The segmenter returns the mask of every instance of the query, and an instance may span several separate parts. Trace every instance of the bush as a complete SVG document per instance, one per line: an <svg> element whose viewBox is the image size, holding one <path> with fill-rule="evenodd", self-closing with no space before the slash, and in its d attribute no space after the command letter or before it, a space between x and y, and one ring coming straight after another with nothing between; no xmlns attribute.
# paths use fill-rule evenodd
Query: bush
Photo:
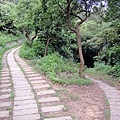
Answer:
<svg viewBox="0 0 120 120"><path fill-rule="evenodd" d="M92 84L92 82L88 79L82 79L79 77L78 70L78 66L71 61L67 60L64 60L62 56L61 56L57 53L53 53L55 54L50 54L45 57L42 58L37 60L33 60L32 63L35 67L36 68L41 72L45 74L47 77L51 79L53 83L57 83L55 82L62 84L70 85L71 84L86 85Z"/></svg>
<svg viewBox="0 0 120 120"><path fill-rule="evenodd" d="M113 66L108 73L109 74L115 77L120 77L120 65L118 64L117 64Z"/></svg>
<svg viewBox="0 0 120 120"><path fill-rule="evenodd" d="M114 77L120 77L120 65L118 63L112 67L113 66L107 65L103 62L102 63L96 62L95 65L94 69L95 69L94 73L95 71L105 73L109 75L112 75Z"/></svg>
<svg viewBox="0 0 120 120"><path fill-rule="evenodd" d="M29 60L37 58L36 57L36 53L34 49L32 48L30 43L26 42L25 42L20 50L19 54L20 56L21 57Z"/></svg>

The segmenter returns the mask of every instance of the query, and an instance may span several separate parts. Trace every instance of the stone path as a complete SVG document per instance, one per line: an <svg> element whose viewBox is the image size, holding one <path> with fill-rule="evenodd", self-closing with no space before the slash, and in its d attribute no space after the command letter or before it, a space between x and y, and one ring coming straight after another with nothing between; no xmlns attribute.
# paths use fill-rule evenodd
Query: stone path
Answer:
<svg viewBox="0 0 120 120"><path fill-rule="evenodd" d="M3 59L3 68L1 73L0 92L1 93L0 98L0 120L72 120L72 117L69 115L65 116L64 113L65 106L60 103L60 99L58 98L56 93L46 81L46 79L41 75L37 73L22 59L18 56L18 52L19 52L18 48L15 48L5 53Z"/></svg>
<svg viewBox="0 0 120 120"><path fill-rule="evenodd" d="M60 100L57 96L56 91L53 90L51 86L47 83L45 78L41 75L35 72L27 63L27 62L22 59L18 56L19 49L17 47L6 52L3 57L2 64L3 62L3 67L1 72L0 87L0 120L72 120L72 117L68 114L66 117L64 114L65 106L61 104ZM95 80L91 78L94 82L98 83L98 84L105 93L108 99L110 105L111 111L111 120L120 120L120 91L115 88L108 85L100 81Z"/></svg>
<svg viewBox="0 0 120 120"><path fill-rule="evenodd" d="M12 118L11 116L12 112L11 114L12 106L13 102L11 98L12 92L12 87L11 74L7 65L7 61L6 58L9 51L7 51L4 55L2 61L2 65L3 67L1 72L0 83L0 120L10 120Z"/></svg>
<svg viewBox="0 0 120 120"><path fill-rule="evenodd" d="M86 77L91 79L92 80L96 83L97 83L100 88L104 91L107 97L109 102L111 112L110 110L111 118L111 120L120 120L120 91L118 90L117 89L117 88L109 86L108 84L101 82L103 81L96 80L92 78L90 78L90 77L86 75Z"/></svg>

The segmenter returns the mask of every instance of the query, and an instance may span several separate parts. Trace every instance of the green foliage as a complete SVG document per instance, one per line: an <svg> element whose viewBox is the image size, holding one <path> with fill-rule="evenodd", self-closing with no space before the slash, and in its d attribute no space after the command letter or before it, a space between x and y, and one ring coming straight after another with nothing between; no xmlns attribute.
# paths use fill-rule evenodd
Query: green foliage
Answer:
<svg viewBox="0 0 120 120"><path fill-rule="evenodd" d="M113 76L116 77L120 77L120 64L116 64L109 70L108 74Z"/></svg>
<svg viewBox="0 0 120 120"><path fill-rule="evenodd" d="M105 73L109 75L112 75L114 77L120 77L120 65L118 64L113 65L115 66L106 65L103 61L102 63L98 62L95 62L95 65L92 71L95 72L102 73L106 74ZM91 69L90 70L91 72Z"/></svg>
<svg viewBox="0 0 120 120"><path fill-rule="evenodd" d="M106 21L111 21L115 20L116 22L116 19L119 19L120 14L119 10L120 12L120 8L119 1L117 0L109 0L108 3L109 9L108 9L104 19Z"/></svg>
<svg viewBox="0 0 120 120"><path fill-rule="evenodd" d="M4 48L0 48L0 71L2 68L2 57L5 50Z"/></svg>
<svg viewBox="0 0 120 120"><path fill-rule="evenodd" d="M110 71L111 67L112 66L107 65L106 66L104 62L101 63L97 62L95 64L95 70L97 71L101 71L105 73L105 72L108 73Z"/></svg>
<svg viewBox="0 0 120 120"><path fill-rule="evenodd" d="M20 50L19 54L20 56L20 57L31 60L31 59L35 59L36 58L36 54L34 50L31 46L31 43L25 42Z"/></svg>
<svg viewBox="0 0 120 120"><path fill-rule="evenodd" d="M17 41L19 37L20 39L21 35L17 36L11 35L13 34L9 34L1 33L0 31L0 45L1 47L5 47L5 45L14 41Z"/></svg>
<svg viewBox="0 0 120 120"><path fill-rule="evenodd" d="M15 36L11 34L7 34L3 33L0 32L0 71L2 68L2 57L5 51L11 47L15 45L8 46L10 47L6 46L6 45L13 42L18 40L18 39L22 37L22 35L18 36Z"/></svg>
<svg viewBox="0 0 120 120"><path fill-rule="evenodd" d="M45 57L42 58L37 60L34 60L32 63L35 67L36 68L43 73L47 75L47 77L51 79L53 82L53 83L57 82L57 83L69 85L71 84L86 85L92 84L92 82L90 80L86 79L81 79L77 73L78 69L78 66L72 62L67 60L67 61L63 59L64 58L57 53L53 53L55 54L50 54Z"/></svg>
<svg viewBox="0 0 120 120"><path fill-rule="evenodd" d="M40 18L39 20L40 16L39 16L41 12L41 2L38 0L28 0L30 1L26 0L20 0L16 6L15 11L16 9L16 16L14 22L17 28L19 28L21 30L24 28L26 28L28 32L31 32L36 30L39 26Z"/></svg>
<svg viewBox="0 0 120 120"><path fill-rule="evenodd" d="M5 3L7 4L1 4L0 2L0 31L5 31L5 32L10 34L11 33L15 35L17 34L17 30L14 25L13 22L15 15L15 11L14 7L15 9L15 4L10 2Z"/></svg>

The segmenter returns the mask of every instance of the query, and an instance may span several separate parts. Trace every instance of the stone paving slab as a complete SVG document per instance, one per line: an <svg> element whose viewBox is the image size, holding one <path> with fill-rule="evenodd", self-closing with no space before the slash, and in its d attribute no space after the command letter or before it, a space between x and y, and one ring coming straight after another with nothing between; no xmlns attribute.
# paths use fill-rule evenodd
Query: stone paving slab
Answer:
<svg viewBox="0 0 120 120"><path fill-rule="evenodd" d="M30 100L26 100L20 101L14 101L14 105L16 106L17 105L21 105L32 104L36 104L36 100L34 99Z"/></svg>
<svg viewBox="0 0 120 120"><path fill-rule="evenodd" d="M28 88L26 87L31 88L30 85L26 85L20 86L21 85L17 86L14 86L14 89L17 89Z"/></svg>
<svg viewBox="0 0 120 120"><path fill-rule="evenodd" d="M20 116L25 115L38 114L38 108L31 108L33 109L28 109L15 111L13 112L13 116Z"/></svg>
<svg viewBox="0 0 120 120"><path fill-rule="evenodd" d="M38 81L31 81L31 84L35 84L46 83L46 81L44 80L38 80L40 81L36 80Z"/></svg>
<svg viewBox="0 0 120 120"><path fill-rule="evenodd" d="M32 89L30 88L31 89L23 90L20 89L16 90L15 88L15 93L17 94L21 94L21 92L24 93L31 93Z"/></svg>
<svg viewBox="0 0 120 120"><path fill-rule="evenodd" d="M34 74L36 73L32 71L30 72L26 72L26 75L33 74Z"/></svg>
<svg viewBox="0 0 120 120"><path fill-rule="evenodd" d="M13 89L16 91L22 91L31 89L30 85L29 87L16 88Z"/></svg>
<svg viewBox="0 0 120 120"><path fill-rule="evenodd" d="M33 85L33 89L37 89L46 88L50 88L50 85L48 84L44 84L46 85L34 86Z"/></svg>
<svg viewBox="0 0 120 120"><path fill-rule="evenodd" d="M47 90L45 91L41 91L37 92L37 95L44 95L51 94L55 94L55 91L53 90Z"/></svg>
<svg viewBox="0 0 120 120"><path fill-rule="evenodd" d="M3 77L2 76L1 81L4 80L10 80L10 77Z"/></svg>
<svg viewBox="0 0 120 120"><path fill-rule="evenodd" d="M46 112L52 112L59 111L64 109L64 106L62 105L58 105L60 106L54 106L46 107L42 107L41 109L43 113Z"/></svg>
<svg viewBox="0 0 120 120"><path fill-rule="evenodd" d="M18 97L31 96L33 96L33 93L31 92L22 92L21 90L21 93L15 93L15 96Z"/></svg>
<svg viewBox="0 0 120 120"><path fill-rule="evenodd" d="M44 80L44 78L42 77L32 77L28 79L31 81L32 80Z"/></svg>
<svg viewBox="0 0 120 120"><path fill-rule="evenodd" d="M50 102L57 101L61 100L57 97L47 97L49 98L44 98L38 99L38 101L43 103L44 102Z"/></svg>
<svg viewBox="0 0 120 120"><path fill-rule="evenodd" d="M3 80L2 79L1 84L7 84L5 83L9 84L10 82L10 80Z"/></svg>
<svg viewBox="0 0 120 120"><path fill-rule="evenodd" d="M27 96L19 97L15 97L15 99L13 100L17 101L18 99L18 101L22 100L20 101L24 100L35 99L34 96L35 95L30 95L32 96Z"/></svg>
<svg viewBox="0 0 120 120"><path fill-rule="evenodd" d="M1 91L2 93L7 92L11 92L11 89L2 89Z"/></svg>
<svg viewBox="0 0 120 120"><path fill-rule="evenodd" d="M36 103L34 104L27 104L29 103L22 105L21 104L17 106L14 106L14 110L19 110L26 109L37 108L37 104Z"/></svg>
<svg viewBox="0 0 120 120"><path fill-rule="evenodd" d="M12 82L16 85L20 85L23 86L24 85L28 85L28 82L23 80L24 81L20 80L18 81L16 81Z"/></svg>
<svg viewBox="0 0 120 120"><path fill-rule="evenodd" d="M0 107L7 107L11 106L11 102L0 102Z"/></svg>
<svg viewBox="0 0 120 120"><path fill-rule="evenodd" d="M5 74L1 74L1 77L9 77L10 76L9 72L8 74L3 73Z"/></svg>
<svg viewBox="0 0 120 120"><path fill-rule="evenodd" d="M29 74L31 75L27 75L27 77L40 77L40 74Z"/></svg>
<svg viewBox="0 0 120 120"><path fill-rule="evenodd" d="M13 120L40 120L40 115L38 114L34 114L32 115L28 115L16 116L13 117Z"/></svg>
<svg viewBox="0 0 120 120"><path fill-rule="evenodd" d="M51 118L47 118L43 120L74 120L70 117L72 116L66 116L65 117L61 117Z"/></svg>
<svg viewBox="0 0 120 120"><path fill-rule="evenodd" d="M12 85L10 84L4 84L0 86L0 88L10 87Z"/></svg>
<svg viewBox="0 0 120 120"><path fill-rule="evenodd" d="M0 111L0 119L2 119L4 117L9 117L9 111Z"/></svg>
<svg viewBox="0 0 120 120"><path fill-rule="evenodd" d="M1 74L9 74L9 71L3 72L1 70Z"/></svg>
<svg viewBox="0 0 120 120"><path fill-rule="evenodd" d="M0 100L5 99L6 99L10 98L10 94L5 94L7 95L0 95Z"/></svg>

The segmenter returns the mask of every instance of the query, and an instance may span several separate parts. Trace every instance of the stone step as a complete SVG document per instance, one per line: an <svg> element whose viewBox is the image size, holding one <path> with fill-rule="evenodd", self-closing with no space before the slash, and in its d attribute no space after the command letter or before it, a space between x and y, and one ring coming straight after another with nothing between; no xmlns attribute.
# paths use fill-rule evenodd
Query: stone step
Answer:
<svg viewBox="0 0 120 120"><path fill-rule="evenodd" d="M11 102L0 102L0 107L7 107L11 106Z"/></svg>
<svg viewBox="0 0 120 120"><path fill-rule="evenodd" d="M34 84L46 83L46 81L44 80L35 80L37 81L32 81L29 83Z"/></svg>
<svg viewBox="0 0 120 120"><path fill-rule="evenodd" d="M59 111L64 109L64 106L62 105L58 105L60 106L56 106L44 107L41 108L42 112L45 112L43 113L48 112L52 112Z"/></svg>
<svg viewBox="0 0 120 120"><path fill-rule="evenodd" d="M29 115L34 114L38 114L38 108L31 108L33 109L29 109L21 110L13 111L13 117L16 116Z"/></svg>
<svg viewBox="0 0 120 120"><path fill-rule="evenodd" d="M21 86L14 86L14 89L19 89L26 88L28 88L26 87L31 88L29 84Z"/></svg>
<svg viewBox="0 0 120 120"><path fill-rule="evenodd" d="M0 111L0 119L2 120L3 117L9 117L9 111Z"/></svg>
<svg viewBox="0 0 120 120"><path fill-rule="evenodd" d="M2 80L1 83L2 84L10 83L10 80Z"/></svg>
<svg viewBox="0 0 120 120"><path fill-rule="evenodd" d="M37 89L46 88L50 88L50 85L48 84L44 84L46 85L34 86L33 85L33 89Z"/></svg>
<svg viewBox="0 0 120 120"><path fill-rule="evenodd" d="M40 115L38 114L31 114L33 115L28 115L16 116L13 117L13 120L40 120Z"/></svg>
<svg viewBox="0 0 120 120"><path fill-rule="evenodd" d="M11 92L11 89L3 89L2 88L1 93L7 92Z"/></svg>
<svg viewBox="0 0 120 120"><path fill-rule="evenodd" d="M50 102L57 101L61 100L57 97L50 97L46 98L42 98L37 100L42 103L45 102Z"/></svg>
<svg viewBox="0 0 120 120"><path fill-rule="evenodd" d="M53 90L47 90L45 91L41 91L37 92L37 95L44 95L51 94L55 94L55 91Z"/></svg>
<svg viewBox="0 0 120 120"><path fill-rule="evenodd" d="M7 95L0 95L0 100L5 99L6 99L10 98L10 94L5 94Z"/></svg>
<svg viewBox="0 0 120 120"><path fill-rule="evenodd" d="M0 86L1 89L6 87L10 87L12 85L10 84L4 84Z"/></svg>
<svg viewBox="0 0 120 120"><path fill-rule="evenodd" d="M33 94L32 96L31 94L31 96L27 96L19 97L15 97L14 101L15 100L16 101L19 100L17 101L24 100L28 100L35 99Z"/></svg>
<svg viewBox="0 0 120 120"><path fill-rule="evenodd" d="M26 109L37 108L37 104L24 104L26 105L22 105L14 106L14 110L21 110Z"/></svg>
<svg viewBox="0 0 120 120"><path fill-rule="evenodd" d="M37 77L38 76L39 78L40 74L29 74L31 75L27 75L27 77Z"/></svg>
<svg viewBox="0 0 120 120"><path fill-rule="evenodd" d="M4 80L10 80L10 77L3 77L2 76L1 81Z"/></svg>
<svg viewBox="0 0 120 120"><path fill-rule="evenodd" d="M72 120L71 116L67 116L63 117L59 117L53 118L47 118L43 120Z"/></svg>
<svg viewBox="0 0 120 120"><path fill-rule="evenodd" d="M31 96L34 94L31 92L22 92L22 89L20 94L19 92L14 94L16 95L14 96L18 97Z"/></svg>
<svg viewBox="0 0 120 120"><path fill-rule="evenodd" d="M8 74L2 74L1 77L9 77L10 76L9 72Z"/></svg>
<svg viewBox="0 0 120 120"><path fill-rule="evenodd" d="M29 78L29 80L44 80L44 78L42 77L33 77Z"/></svg>
<svg viewBox="0 0 120 120"><path fill-rule="evenodd" d="M18 101L14 101L14 104L15 106L19 105L32 104L36 104L36 100L34 99L32 100L26 100Z"/></svg>

